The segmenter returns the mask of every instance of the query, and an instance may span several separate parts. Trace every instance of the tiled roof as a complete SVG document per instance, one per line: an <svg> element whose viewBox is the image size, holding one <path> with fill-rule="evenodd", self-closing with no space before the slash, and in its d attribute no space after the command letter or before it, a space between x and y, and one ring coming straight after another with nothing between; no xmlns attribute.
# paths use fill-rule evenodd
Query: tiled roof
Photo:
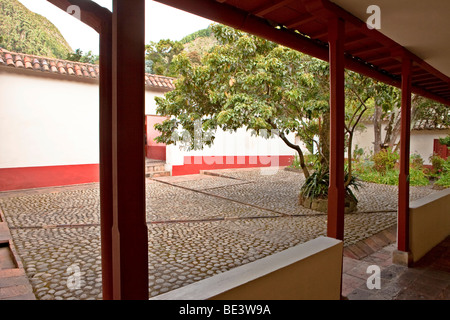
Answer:
<svg viewBox="0 0 450 320"><path fill-rule="evenodd" d="M4 49L0 48L0 66L6 66L15 68L26 69L38 72L43 72L53 74L57 74L82 78L87 79L98 79L99 75L99 65L76 62L65 60L11 52ZM174 78L150 74L145 74L145 84L150 87L168 90L174 90Z"/></svg>
<svg viewBox="0 0 450 320"><path fill-rule="evenodd" d="M444 121L433 118L429 119L419 119L415 121L413 126L410 130L448 130L450 129L450 125L445 124ZM374 115L370 115L364 118L360 121L367 123L373 123L374 119ZM387 114L386 117L382 119L383 122L387 122L389 121L389 117Z"/></svg>

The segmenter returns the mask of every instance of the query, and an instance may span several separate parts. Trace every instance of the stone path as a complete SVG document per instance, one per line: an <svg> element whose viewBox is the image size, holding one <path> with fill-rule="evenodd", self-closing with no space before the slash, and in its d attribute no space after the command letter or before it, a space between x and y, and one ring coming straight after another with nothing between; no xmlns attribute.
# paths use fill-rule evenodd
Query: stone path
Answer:
<svg viewBox="0 0 450 320"><path fill-rule="evenodd" d="M204 174L179 177L161 177L147 180L147 217L149 237L149 278L150 296L155 296L274 253L278 252L326 233L326 214L303 208L297 204L298 191L303 181L302 174L281 170L268 172L260 169L214 171L214 175ZM98 184L0 194L0 208L4 213L16 246L37 299L101 299L100 229L99 224L99 193ZM366 184L356 195L360 200L358 213L345 215L345 245L348 246L390 227L396 223L397 187ZM413 187L410 192L412 201L435 191L428 187ZM74 288L67 284L74 279L73 270L80 270L79 285Z"/></svg>

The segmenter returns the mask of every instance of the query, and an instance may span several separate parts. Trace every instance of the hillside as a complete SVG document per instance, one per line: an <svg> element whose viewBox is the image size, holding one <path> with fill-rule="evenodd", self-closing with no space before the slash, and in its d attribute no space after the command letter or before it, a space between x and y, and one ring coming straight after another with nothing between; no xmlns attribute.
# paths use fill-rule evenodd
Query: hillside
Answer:
<svg viewBox="0 0 450 320"><path fill-rule="evenodd" d="M46 56L56 58L66 58L68 54L73 51L67 42L56 27L46 18L29 10L17 0L0 0L0 46L10 51L25 53L29 54Z"/></svg>
<svg viewBox="0 0 450 320"><path fill-rule="evenodd" d="M187 54L196 52L200 57L204 55L210 49L218 43L212 32L210 28L206 28L208 29L203 29L193 33L185 37L180 41L184 45L184 50Z"/></svg>

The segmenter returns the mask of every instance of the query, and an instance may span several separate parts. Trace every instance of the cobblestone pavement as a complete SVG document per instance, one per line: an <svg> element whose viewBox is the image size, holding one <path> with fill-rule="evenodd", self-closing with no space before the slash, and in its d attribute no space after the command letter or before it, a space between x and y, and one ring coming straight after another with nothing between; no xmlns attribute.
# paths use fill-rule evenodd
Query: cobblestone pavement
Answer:
<svg viewBox="0 0 450 320"><path fill-rule="evenodd" d="M322 235L326 235L326 214L303 208L297 204L298 191L303 181L303 176L298 173L282 170L268 172L260 169L224 170L215 175L196 175L181 177L164 177L147 180L147 217L149 237L149 278L150 296L155 296L280 251ZM37 299L101 299L101 270L98 183L79 186L63 188L52 188L51 192L13 193L0 197L0 207L5 215L14 240ZM357 192L359 212L345 215L345 246L356 242L396 224L397 187L386 186L364 183L364 187ZM422 197L434 192L430 187L411 187L411 200ZM69 289L68 283L73 279L73 267L80 269L80 288Z"/></svg>

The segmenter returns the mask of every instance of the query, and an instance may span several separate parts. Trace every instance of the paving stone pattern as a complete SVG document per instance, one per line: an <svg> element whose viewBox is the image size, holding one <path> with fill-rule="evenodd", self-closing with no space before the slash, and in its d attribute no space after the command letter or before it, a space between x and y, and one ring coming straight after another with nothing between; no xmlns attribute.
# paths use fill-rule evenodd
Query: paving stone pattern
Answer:
<svg viewBox="0 0 450 320"><path fill-rule="evenodd" d="M282 170L274 171L269 175L259 169L247 170L224 170L220 176L198 175L184 178L174 177L163 177L147 180L147 217L149 237L149 295L155 296L214 275L326 234L326 215L300 206L297 202L298 191L304 179L301 174ZM101 299L101 269L98 183L85 186L55 189L51 192L19 195L0 198L0 206L3 211L37 299ZM396 224L396 215L397 187L366 184L358 193L360 213L347 214L345 222L345 245L350 245ZM415 199L435 192L429 187L411 188L411 198ZM67 283L73 280L72 265L81 270L79 287L70 289Z"/></svg>

